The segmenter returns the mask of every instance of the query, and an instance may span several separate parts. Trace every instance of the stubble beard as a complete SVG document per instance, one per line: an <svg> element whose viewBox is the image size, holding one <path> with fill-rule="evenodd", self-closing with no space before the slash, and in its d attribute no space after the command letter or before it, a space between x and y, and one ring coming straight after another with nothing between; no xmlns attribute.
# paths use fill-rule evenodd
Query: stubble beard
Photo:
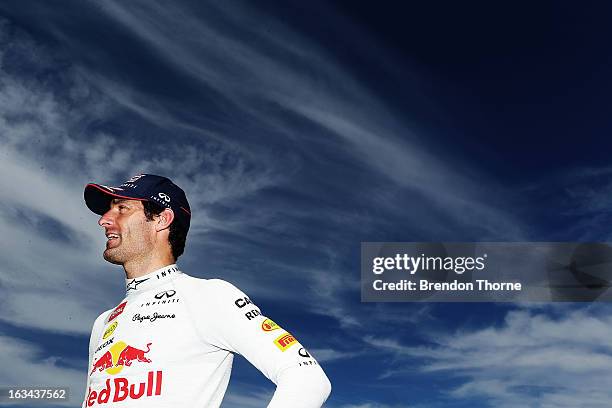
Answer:
<svg viewBox="0 0 612 408"><path fill-rule="evenodd" d="M122 236L119 245L115 247L104 249L103 258L110 263L118 265L124 265L128 262L135 261L144 257L152 251L152 243L147 239L145 235L142 235L137 237L132 236L128 238L127 236Z"/></svg>
<svg viewBox="0 0 612 408"><path fill-rule="evenodd" d="M120 248L112 248L110 249L105 249L103 255L103 257L107 262L118 265L123 265L125 261L125 255L118 249Z"/></svg>

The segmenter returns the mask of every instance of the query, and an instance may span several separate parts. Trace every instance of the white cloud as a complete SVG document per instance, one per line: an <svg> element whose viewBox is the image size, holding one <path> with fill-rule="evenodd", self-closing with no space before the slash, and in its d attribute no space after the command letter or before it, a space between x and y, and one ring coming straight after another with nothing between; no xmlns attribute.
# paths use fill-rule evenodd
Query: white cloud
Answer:
<svg viewBox="0 0 612 408"><path fill-rule="evenodd" d="M7 312L0 317L20 326L33 327L62 332L83 333L88 332L102 304L110 307L107 294L114 286L101 274L103 263L101 259L104 237L96 228L96 218L84 207L82 199L82 183L48 177L46 173L34 171L16 152L0 160L0 188L5 192L0 207L0 227L3 233L0 257L3 266L0 278L0 289L3 293L3 307ZM45 217L53 220L62 231L41 231L37 226ZM70 243L63 242L60 238L62 232L71 237Z"/></svg>
<svg viewBox="0 0 612 408"><path fill-rule="evenodd" d="M250 113L269 128L290 138L309 140L312 135L302 134L268 109L277 105L310 121L326 131L320 142L326 146L341 147L341 151L387 177L401 189L418 192L420 200L429 201L428 209L447 215L458 223L479 232L481 237L519 239L524 235L521 223L491 201L491 197L502 197L505 193L502 187L491 190L492 181L487 179L488 191L479 187L487 177L467 164L448 163L434 150L425 147L413 129L395 116L363 86L354 80L323 50L282 23L248 8L235 8L230 5L212 5L217 18L211 19L204 15L192 13L184 5L134 2L130 3L107 2L99 6L109 17L129 30L176 69L194 78L199 84L216 90L242 111ZM319 300L309 306L314 312L334 317L343 328L360 327L360 319L352 313L344 295L358 288L348 275L332 265L327 269L294 270L296 279L309 275L312 296ZM147 102L144 95L110 86L115 99L139 112L143 117L156 118L180 126L166 114L155 115L159 108ZM401 204L391 210L430 228L446 228L434 216L430 223L423 220L431 215L406 210ZM338 210L339 214L311 212L308 216L318 223L322 218L339 219L348 218L346 224L366 225L372 221L365 215L362 222ZM268 214L264 211L256 218L272 228L279 226L278 213ZM211 175L191 185L216 195L215 189L204 188L212 178L218 178ZM298 208L279 209L283 217L303 217ZM235 192L254 184L248 178L245 183L238 183ZM344 256L344 254L328 254L329 250L315 248L325 257ZM274 33L283 33L281 41L265 31L274 26ZM214 185L233 185L220 178ZM284 58L272 57L276 51ZM478 174L479 182L474 182L474 174ZM388 202L372 205L390 206ZM238 172L236 179L242 179L243 174ZM243 41L247 37L258 41ZM387 317L383 312L376 317ZM246 23L256 20L257 24Z"/></svg>
<svg viewBox="0 0 612 408"><path fill-rule="evenodd" d="M0 220L4 235L0 259L4 264L1 289L6 294L3 306L17 314L10 318L26 326L73 333L86 333L100 304L110 307L108 293L115 287L101 274L105 264L100 260L101 234L96 235L95 217L82 205L82 186L89 180L111 181L142 171L176 172L179 165L182 173L174 179L188 191L193 204L202 212L193 226L193 232L227 228L236 233L242 225L213 218L206 210L208 204L234 201L287 179L271 163L276 157L253 155L213 134L206 138L207 129L190 129L203 137L202 145L185 143L178 147L150 146L143 158L139 142L124 135L88 129L93 120L109 120L121 109L128 108L150 122L165 129L188 129L157 104L143 102L147 95L118 91L111 81L99 82L111 87L98 89L87 82L94 77L83 69L65 69L62 78L72 85L66 92L6 70L0 72L0 147L5 160L0 164L0 186L4 189ZM376 99L333 64L316 47L280 25L285 41L266 37L291 55L292 63L280 61L247 44L212 21L200 20L174 4L108 2L95 4L191 76L222 93L238 107L290 138L303 137L271 115L262 115L260 106L272 103L304 117L335 135L347 152L395 182L399 188L418 190L445 212L459 220L490 232L515 237L521 234L520 224L493 206L479 204L488 196L455 169L444 163L412 137L412 131L392 117ZM314 271L311 289L316 293L315 311L335 317L345 329L362 325L341 295L356 288L356 282L331 261L329 269ZM16 210L33 210L56 221L84 242L78 251L36 234L15 222ZM51 57L36 59L35 44L21 37L12 45L32 54L34 66L54 63ZM258 404L259 395L234 397L237 405ZM346 353L321 348L322 359L346 358ZM37 313L37 307L60 317L53 322ZM71 322L64 310L83 310ZM226 10L227 18L237 18L236 10ZM259 24L244 24L258 34ZM265 210L258 222L273 217ZM317 73L295 67L317 67ZM5 287L15 290L13 295L7 293ZM253 19L242 12L240 18Z"/></svg>
<svg viewBox="0 0 612 408"><path fill-rule="evenodd" d="M334 405L332 406L339 408L417 408L417 405L397 404L389 404L374 402L366 402L364 403L352 404L348 404Z"/></svg>
<svg viewBox="0 0 612 408"><path fill-rule="evenodd" d="M578 406L601 407L608 406L612 396L612 347L609 341L612 335L612 316L587 309L582 309L556 317L534 310L515 310L508 313L502 325L473 330L463 330L440 337L431 338L433 345L429 347L417 347L405 346L396 340L368 337L366 342L395 355L403 362L410 361L412 366L420 361L419 368L422 372L451 374L459 384L449 395L459 398L479 398L489 401L490 406L501 407L525 406L542 407L574 407L577 401L582 401ZM384 373L386 377L404 374L404 368L398 367Z"/></svg>
<svg viewBox="0 0 612 408"><path fill-rule="evenodd" d="M346 359L352 358L362 353L354 352L343 352L331 349L332 348L323 348L319 349L316 348L312 349L308 349L312 356L319 362L328 362Z"/></svg>
<svg viewBox="0 0 612 408"><path fill-rule="evenodd" d="M37 80L23 75L17 70L1 69L0 74L0 147L5 158L15 157L15 163L10 163L13 199L22 199L24 194L32 195L32 174L45 173L50 181L72 182L78 191L86 182L94 180L105 183L119 182L134 174L145 172L168 174L187 191L195 213L201 212L205 216L193 218L193 232L224 225L207 216L205 206L213 203L232 201L284 180L284 175L274 167L272 157L263 157L236 144L224 141L213 133L200 128L200 140L181 140L175 136L176 128L185 127L158 106L146 119L167 118L155 123L167 126L173 143L160 143L144 146L141 138L124 135L119 131L115 134L90 129L90 125L97 122L110 121L120 113L124 105L117 103L119 92L110 80L105 81L81 68L61 67L50 57L39 57L40 50L44 50L23 33L12 36L5 30L0 33L11 52L21 55L32 55L30 62L38 69L47 69L69 89L54 87L52 81ZM56 202L47 202L43 205L57 207ZM91 82L91 78L101 80L95 85ZM54 195L47 195L47 201L55 199ZM27 176L30 184L21 184ZM71 197L81 197L83 193L79 192ZM128 95L120 101L132 100ZM78 200L73 200L75 204L83 204Z"/></svg>
<svg viewBox="0 0 612 408"><path fill-rule="evenodd" d="M324 130L321 144L331 146L388 178L398 189L418 192L420 201L424 197L429 209L447 215L456 222L481 233L481 237L519 239L524 234L521 223L491 201L491 197L503 197L506 193L501 187L485 191L479 186L487 177L467 164L446 163L439 152L426 147L413 128L391 113L368 89L357 82L322 49L281 22L246 7L236 8L230 5L209 5L217 18L191 12L185 5L150 2L107 2L94 4L115 22L121 24L154 52L180 72L188 75L204 88L216 90L231 106L263 123L262 134L269 130L293 140L309 140L313 136L297 130L275 112L277 107L300 116ZM108 105L130 110L161 129L193 132L207 141L210 150L195 149L191 146L174 148L169 151L150 151L151 157L144 160L133 154L139 147L128 142L119 144L113 135L101 135L94 146L84 146L91 177L109 179L128 168L134 172L150 169L174 172L179 162L183 173L175 180L186 189L199 211L192 226L192 234L219 230L254 239L245 225L279 225L279 214L288 217L301 217L298 209L258 209L256 217L241 218L237 213L229 220L216 219L205 208L212 203L233 203L270 186L289 185L295 166L290 159L283 161L282 168L275 167L276 156L263 153L266 149L252 149L257 153L249 153L228 141L234 139L233 130L242 131L234 123L226 135L219 135L202 125L193 125L173 115L168 107L127 84L121 84L81 66L78 76L100 84ZM335 317L343 328L360 326L359 318L354 316L343 298L348 288L355 290L354 282L343 276L340 267L314 271L310 289L319 302L313 302L314 312ZM395 216L412 217L417 224L443 229L447 226L433 217L430 223L422 221L427 217L398 205L392 208ZM342 219L346 214L314 213L314 221L320 222L326 218ZM221 164L229 161L235 163L229 169ZM268 34L270 27L282 36ZM372 221L363 216L363 226ZM348 222L360 222L348 215ZM479 184L473 181L475 173L480 180ZM251 147L259 144L250 140Z"/></svg>
<svg viewBox="0 0 612 408"><path fill-rule="evenodd" d="M0 227L3 232L0 254L2 303L13 324L60 332L87 333L96 315L105 309L113 306L114 298L121 295L122 272L109 279L109 266L100 258L105 238L96 223L99 217L87 210L83 200L83 187L91 180L106 183L121 181L121 177L144 171L178 175L173 179L188 191L195 216L190 236L191 241L197 240L198 233L210 229L239 229L242 224L214 219L206 213L205 205L236 199L277 182L279 178L259 159L235 146L217 141L154 146L143 149L137 141L114 134L89 129L95 121L111 120L120 108L94 86L78 70L59 64L24 33L1 19L0 41L6 45L0 59L10 54L27 60L30 69L41 70L64 86L55 86L54 81L37 79L10 65L4 58L0 63L0 188L3 193L0 202ZM65 234L69 241L61 240Z"/></svg>
<svg viewBox="0 0 612 408"><path fill-rule="evenodd" d="M14 386L21 387L34 386L67 387L69 391L69 400L59 405L80 406L85 395L86 379L86 372L58 365L59 356L50 356L39 347L29 342L0 335L0 353L4 367L0 372L0 383L4 386Z"/></svg>
<svg viewBox="0 0 612 408"><path fill-rule="evenodd" d="M272 398L274 391L257 390L250 392L246 392L238 393L232 390L230 390L224 397L222 405L224 407L233 407L256 408L266 406Z"/></svg>

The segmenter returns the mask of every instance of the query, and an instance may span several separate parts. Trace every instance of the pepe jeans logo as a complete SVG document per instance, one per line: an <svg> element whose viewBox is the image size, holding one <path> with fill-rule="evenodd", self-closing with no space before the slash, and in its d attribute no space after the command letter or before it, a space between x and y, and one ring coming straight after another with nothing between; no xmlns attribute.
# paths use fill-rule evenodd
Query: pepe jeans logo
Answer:
<svg viewBox="0 0 612 408"><path fill-rule="evenodd" d="M137 321L141 323L142 323L146 320L147 320L151 323L152 323L159 319L173 319L177 316L174 313L170 314L160 314L156 312L155 312L151 315L142 315L138 313L134 315L133 314L132 321Z"/></svg>

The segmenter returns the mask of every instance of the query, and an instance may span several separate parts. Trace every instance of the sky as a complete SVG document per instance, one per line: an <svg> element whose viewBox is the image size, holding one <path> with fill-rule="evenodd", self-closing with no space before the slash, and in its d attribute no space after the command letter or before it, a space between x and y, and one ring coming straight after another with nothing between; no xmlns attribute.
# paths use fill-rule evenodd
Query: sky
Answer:
<svg viewBox="0 0 612 408"><path fill-rule="evenodd" d="M612 192L609 132L612 55L609 49L611 6L600 2L373 2L110 1L0 2L0 229L0 306L0 385L46 384L70 387L73 406L79 406L85 391L88 337L95 318L123 298L123 270L102 260L105 239L96 217L83 204L83 187L92 181L115 186L139 172L167 175L187 192L193 216L181 269L194 277L228 279L248 294L265 314L295 335L315 355L333 384L326 408L517 407L608 407L612 398L612 315L607 304L360 303L360 242L425 241L611 241ZM237 358L223 407L264 407L275 387L243 358Z"/></svg>

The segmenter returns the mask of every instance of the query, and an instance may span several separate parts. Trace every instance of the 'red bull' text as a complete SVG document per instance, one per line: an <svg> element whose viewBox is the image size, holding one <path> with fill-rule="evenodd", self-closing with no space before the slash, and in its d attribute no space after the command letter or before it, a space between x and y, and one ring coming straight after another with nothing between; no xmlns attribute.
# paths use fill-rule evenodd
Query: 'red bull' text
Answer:
<svg viewBox="0 0 612 408"><path fill-rule="evenodd" d="M146 382L134 383L130 383L127 378L120 377L106 380L104 388L97 390L93 390L89 387L86 400L88 408L97 404L103 404L120 402L129 399L139 399L142 397L148 397L161 395L162 391L162 371L148 371Z"/></svg>

